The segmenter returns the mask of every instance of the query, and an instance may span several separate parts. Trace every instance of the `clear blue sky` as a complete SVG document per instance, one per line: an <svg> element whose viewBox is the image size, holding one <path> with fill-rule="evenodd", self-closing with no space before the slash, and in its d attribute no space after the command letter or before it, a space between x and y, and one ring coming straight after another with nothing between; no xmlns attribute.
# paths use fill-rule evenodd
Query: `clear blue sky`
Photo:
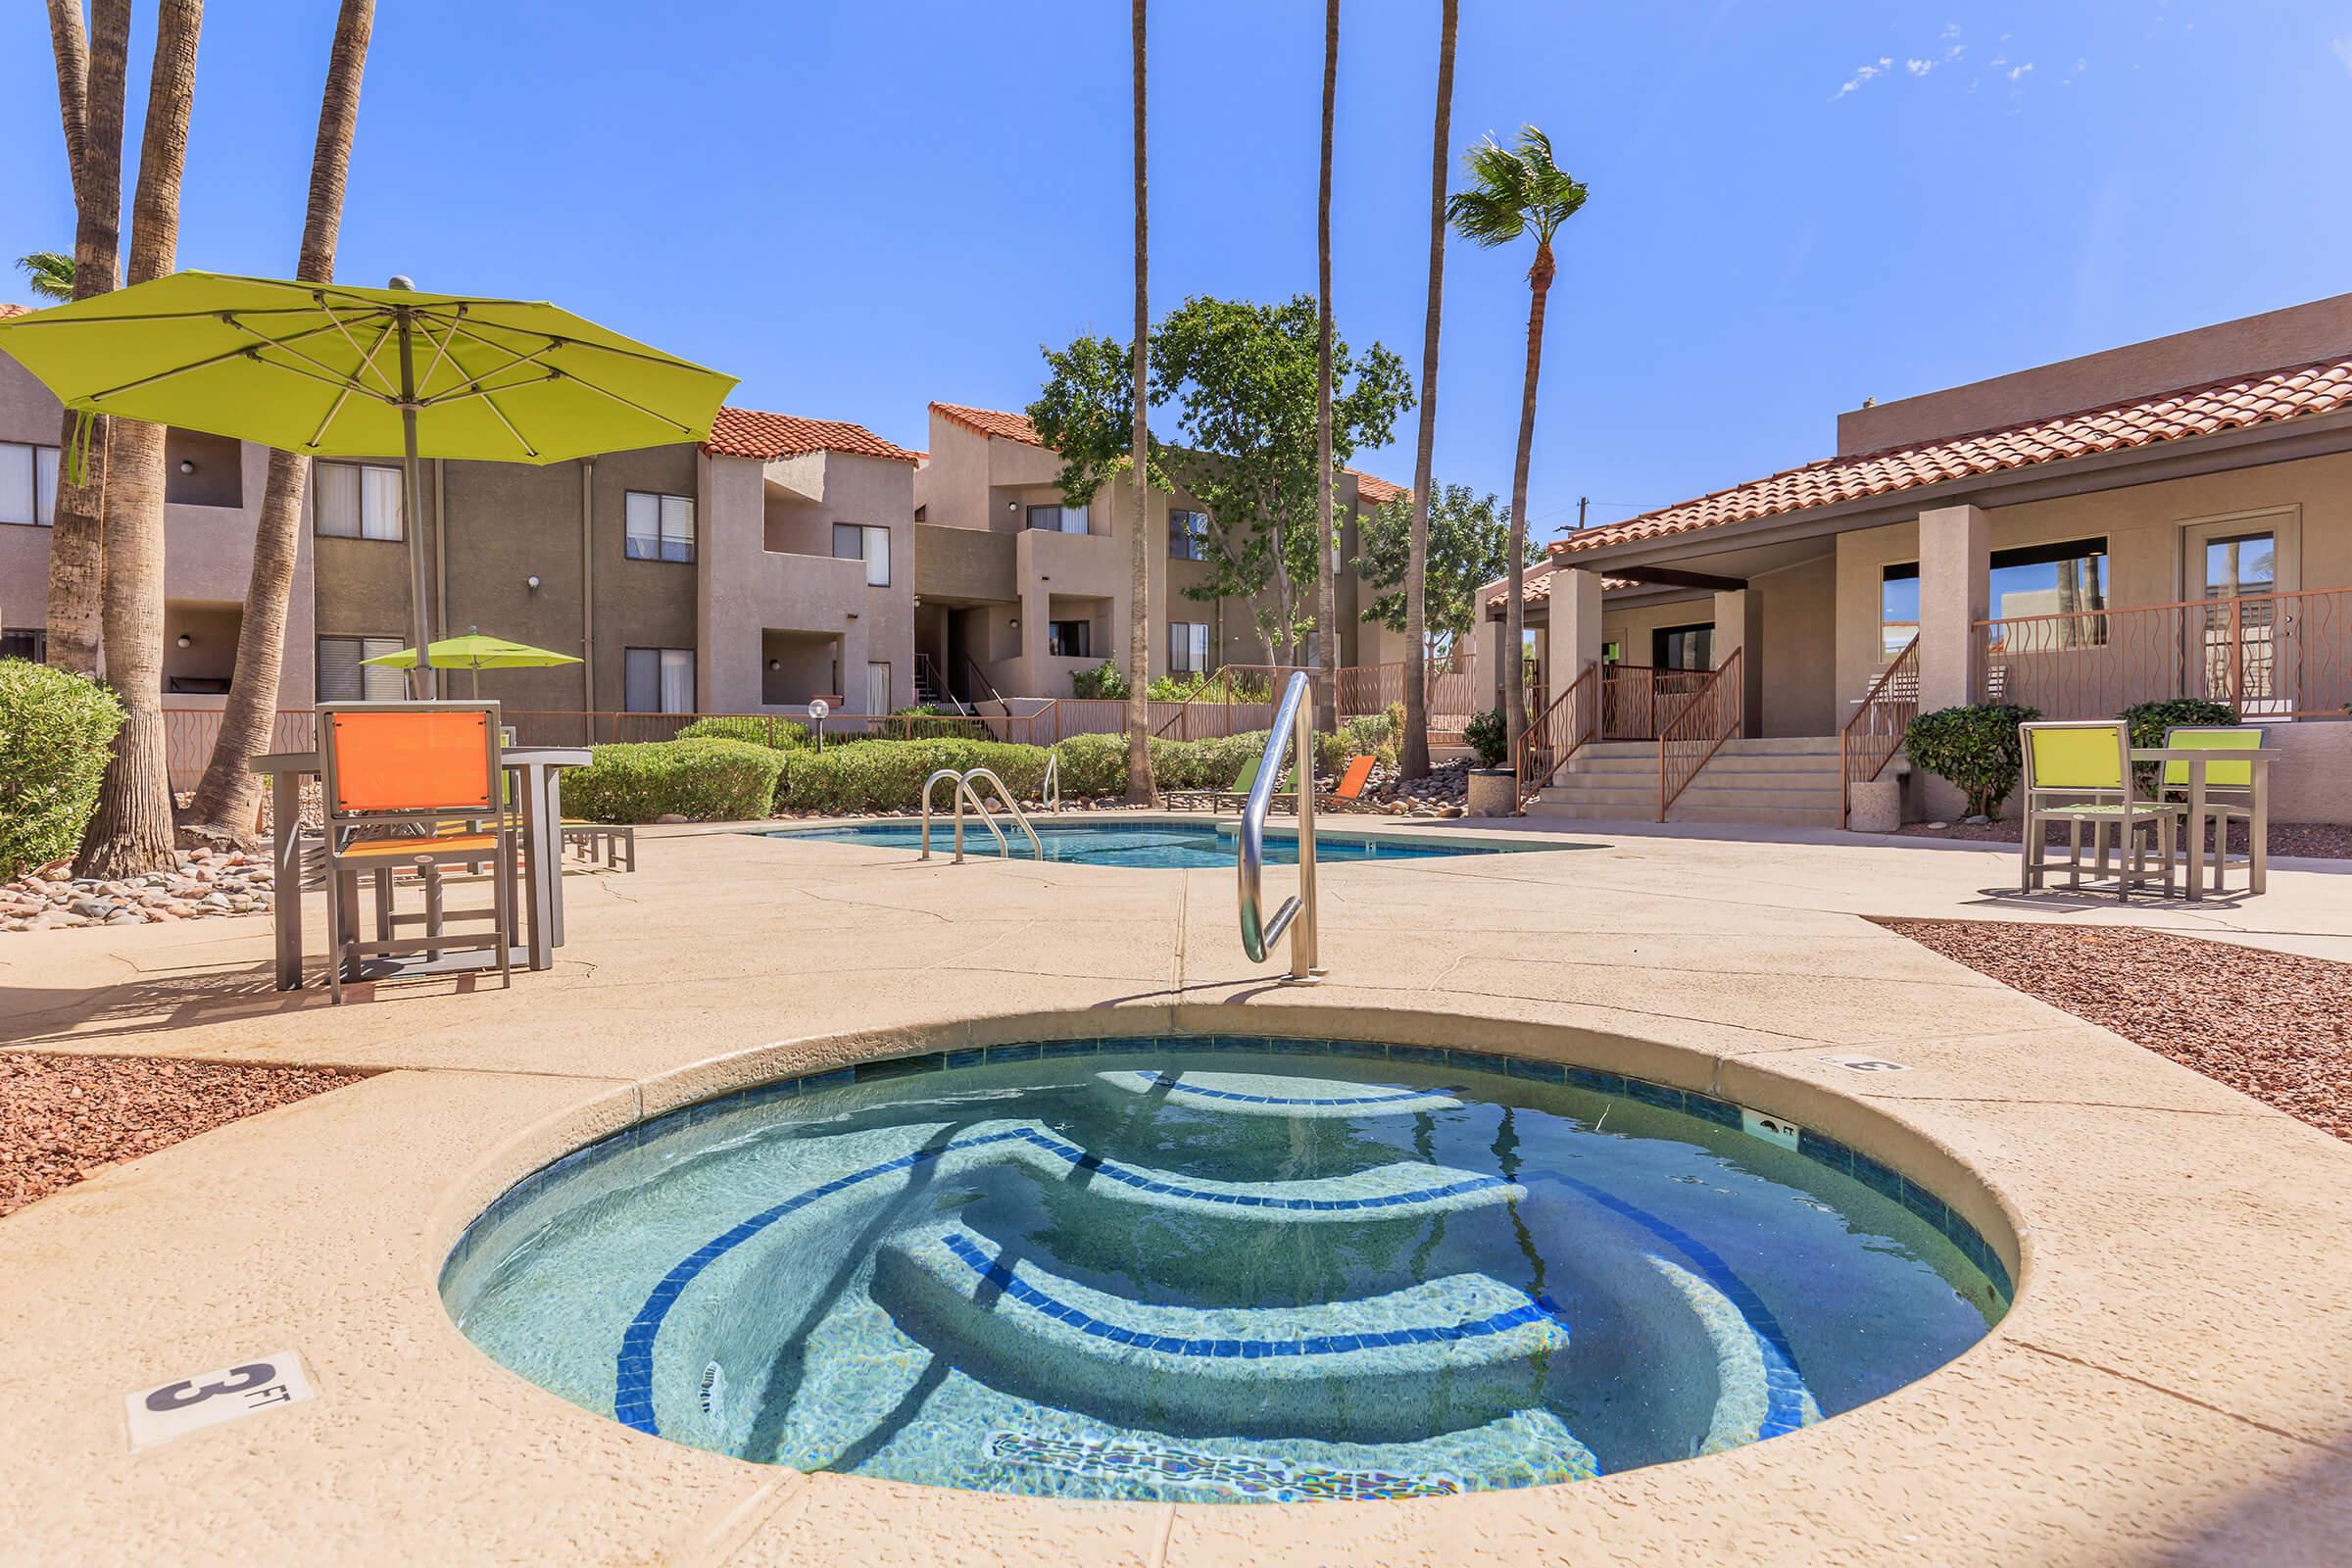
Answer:
<svg viewBox="0 0 2352 1568"><path fill-rule="evenodd" d="M1628 5L1465 0L1452 139L1538 122L1593 194L1563 233L1535 452L1530 518L1540 535L1570 522L1583 493L1601 521L1828 454L1837 411L2352 288L2352 0L2031 0L1973 6L1852 0ZM1036 393L1039 344L1125 328L1130 299L1127 6L1108 0L980 6L964 0L712 0L700 6L405 0L380 7L343 233L340 275L372 283L401 270L426 287L541 296L741 376L740 403L861 422L910 446L925 442L928 399L1019 409ZM1155 314L1190 292L1270 297L1312 287L1322 8L1307 0L1154 0L1152 276ZM332 1L240 0L209 11L178 251L182 267L282 274L293 266ZM1435 0L1346 0L1340 81L1335 282L1341 330L1420 360ZM1507 492L1519 392L1527 252L1486 253L1449 251L1438 456L1440 477ZM19 0L0 26L0 251L69 247L73 225L41 8ZM1412 423L1362 466L1410 481Z"/></svg>

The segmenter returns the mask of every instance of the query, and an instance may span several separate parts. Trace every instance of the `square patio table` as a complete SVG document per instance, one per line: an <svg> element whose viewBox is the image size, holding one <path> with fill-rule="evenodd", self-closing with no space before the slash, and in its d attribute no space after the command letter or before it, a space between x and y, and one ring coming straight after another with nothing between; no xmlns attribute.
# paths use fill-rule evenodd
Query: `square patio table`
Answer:
<svg viewBox="0 0 2352 1568"><path fill-rule="evenodd" d="M521 903L528 969L552 968L552 950L563 944L561 770L592 763L592 753L584 748L520 748L502 751L502 766L517 780L521 809L525 890ZM266 754L253 760L251 768L271 777L273 909L275 928L274 972L277 990L299 990L303 983L303 935L300 803L302 779L319 775L319 760L316 750Z"/></svg>
<svg viewBox="0 0 2352 1568"><path fill-rule="evenodd" d="M2207 762L2250 763L2249 892L2259 895L2267 890L2268 771L2275 755L2265 749L2228 751L2183 747L2131 748L2130 757L2133 762L2157 763L2183 762L2188 769L2187 900L2201 903L2205 858L2203 825L2207 795ZM2227 864L2227 827L2217 835L2215 854L2220 864Z"/></svg>

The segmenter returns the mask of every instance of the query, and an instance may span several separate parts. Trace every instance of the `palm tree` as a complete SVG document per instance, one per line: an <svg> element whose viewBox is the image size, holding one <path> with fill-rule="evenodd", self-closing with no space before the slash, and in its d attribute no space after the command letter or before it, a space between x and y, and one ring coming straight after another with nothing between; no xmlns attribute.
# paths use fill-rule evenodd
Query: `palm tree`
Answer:
<svg viewBox="0 0 2352 1568"><path fill-rule="evenodd" d="M122 137L130 0L93 0L90 31L85 39L78 0L50 0L49 8L65 139L76 207L74 296L87 299L116 287L119 259ZM79 449L89 455L82 463L62 463L51 530L46 611L47 660L54 666L86 675L97 674L104 556L102 503L109 443L108 419L92 418L84 429L81 416L70 412L62 416L61 452Z"/></svg>
<svg viewBox="0 0 2352 1568"><path fill-rule="evenodd" d="M1527 487L1547 294L1556 272L1551 243L1560 225L1582 209L1588 188L1556 166L1547 135L1532 125L1524 125L1511 148L1503 148L1491 135L1466 156L1470 187L1451 196L1446 208L1455 230L1482 249L1502 246L1532 232L1538 244L1528 275L1531 296L1521 412L1514 467L1508 563L1505 647L1506 735L1514 756L1527 723L1524 659L1524 582Z"/></svg>
<svg viewBox="0 0 2352 1568"><path fill-rule="evenodd" d="M1428 523L1432 486L1446 232L1446 179L1450 134L1450 108L1459 0L1443 0L1432 167L1429 270L1414 489L1412 494L1406 584L1406 662L1400 773L1406 779L1424 778L1430 770L1427 701L1427 613Z"/></svg>
<svg viewBox="0 0 2352 1568"><path fill-rule="evenodd" d="M270 458L232 679L216 744L188 813L196 826L232 832L250 829L256 818L260 789L248 761L270 748L278 699L287 616L298 554L302 505L309 464L294 453L272 450ZM304 282L331 282L363 75L371 33L373 0L342 0L321 99L304 229L295 276Z"/></svg>
<svg viewBox="0 0 2352 1568"><path fill-rule="evenodd" d="M1129 757L1127 801L1137 806L1158 804L1150 761L1148 686L1151 650L1150 570L1151 566L1148 407L1148 366L1147 39L1147 0L1131 0L1134 239L1135 289L1132 357L1132 420L1130 463L1134 501L1131 538L1131 615L1127 710Z"/></svg>
<svg viewBox="0 0 2352 1568"><path fill-rule="evenodd" d="M18 259L17 266L26 278L28 292L36 298L59 302L74 299L74 259L63 252L45 251L31 253Z"/></svg>
<svg viewBox="0 0 2352 1568"><path fill-rule="evenodd" d="M113 421L104 513L106 552L102 612L108 681L123 706L124 719L74 866L75 876L112 878L156 871L176 863L161 702L164 595L164 430L145 421ZM132 210L132 240L125 277L130 284L153 280L172 270L203 0L161 0L145 124Z"/></svg>
<svg viewBox="0 0 2352 1568"><path fill-rule="evenodd" d="M1333 439L1333 322L1331 293L1331 211L1340 0L1327 0L1326 11L1317 226L1318 262L1317 415L1317 511L1315 611L1319 649L1314 675L1316 728L1329 732L1337 731L1336 695L1337 648ZM1311 767L1311 760L1302 760L1301 767Z"/></svg>

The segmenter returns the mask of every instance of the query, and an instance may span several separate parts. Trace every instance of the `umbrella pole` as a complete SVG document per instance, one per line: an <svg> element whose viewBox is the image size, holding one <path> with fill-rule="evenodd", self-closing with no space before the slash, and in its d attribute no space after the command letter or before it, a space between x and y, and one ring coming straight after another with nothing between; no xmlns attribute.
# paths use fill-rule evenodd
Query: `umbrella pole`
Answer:
<svg viewBox="0 0 2352 1568"><path fill-rule="evenodd" d="M414 375L412 318L407 307L396 310L404 448L403 468L403 509L410 549L413 629L417 658L413 673L413 695L420 701L437 697L435 672L431 663L430 632L425 598L426 576L424 545L420 523L420 471Z"/></svg>

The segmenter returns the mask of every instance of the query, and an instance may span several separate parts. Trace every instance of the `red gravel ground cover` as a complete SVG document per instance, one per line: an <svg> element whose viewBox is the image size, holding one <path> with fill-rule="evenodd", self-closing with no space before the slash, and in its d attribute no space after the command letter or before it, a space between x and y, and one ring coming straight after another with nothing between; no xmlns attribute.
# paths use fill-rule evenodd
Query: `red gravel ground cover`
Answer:
<svg viewBox="0 0 2352 1568"><path fill-rule="evenodd" d="M2140 929L2011 922L1880 918L1876 922L1977 971L2075 1014L2336 1136L2352 1141L2352 964Z"/></svg>
<svg viewBox="0 0 2352 1568"><path fill-rule="evenodd" d="M335 1070L199 1063L164 1059L0 1053L0 1217L73 1184L108 1165L143 1155L243 1117L359 1081L365 1074Z"/></svg>

